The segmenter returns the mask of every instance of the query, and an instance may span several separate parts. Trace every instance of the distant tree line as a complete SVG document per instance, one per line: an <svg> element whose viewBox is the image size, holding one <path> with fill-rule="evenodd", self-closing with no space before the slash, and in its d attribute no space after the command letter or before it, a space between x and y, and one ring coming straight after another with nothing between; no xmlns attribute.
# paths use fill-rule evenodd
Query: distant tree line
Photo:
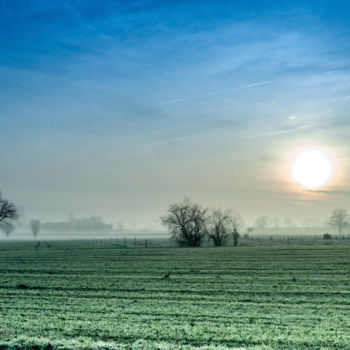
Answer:
<svg viewBox="0 0 350 350"><path fill-rule="evenodd" d="M230 210L218 208L211 210L191 201L189 198L186 197L182 202L170 204L166 215L161 217L161 221L164 226L168 228L172 238L176 241L179 246L184 247L200 247L207 238L212 242L214 246L226 246L231 238L235 248L238 244L240 235L240 230L243 223L242 217L238 214Z"/></svg>
<svg viewBox="0 0 350 350"><path fill-rule="evenodd" d="M161 223L166 226L172 237L179 246L198 247L202 245L204 241L210 240L214 246L226 246L231 242L234 247L238 245L243 224L243 219L239 214L231 210L218 208L214 209L209 209L202 206L186 197L182 202L170 204L166 215L161 216ZM104 223L101 217L97 216L92 216L88 218L77 219L71 214L70 218L66 221L62 222L50 222L42 223L37 219L33 219L28 223L34 237L38 235L41 229L49 231L62 231L70 232L74 231L87 232L105 232L120 231L125 228L120 224L113 231L113 225ZM18 209L14 203L4 198L0 191L0 228L8 238L15 228L14 225L19 215ZM350 228L349 215L345 208L334 208L327 222L327 225L336 229L339 236L342 235L345 229ZM265 215L257 219L255 223L258 229L263 230L271 219ZM332 235L327 233L323 235L325 239L331 239ZM253 231L255 227L249 227L245 236ZM273 220L276 229L279 225L279 219ZM285 219L285 224L290 225L290 220Z"/></svg>
<svg viewBox="0 0 350 350"><path fill-rule="evenodd" d="M42 223L37 219L30 220L29 225L33 237L37 237L41 230L61 232L73 232L71 231L80 232L109 232L113 231L113 224L105 224L100 216L92 216L87 218L75 219L72 214L67 221L59 222L46 222ZM0 191L0 230L4 232L7 237L14 231L17 220L19 217L19 213L18 209L14 203L4 198ZM119 223L114 231L120 231L125 228Z"/></svg>
<svg viewBox="0 0 350 350"><path fill-rule="evenodd" d="M41 228L46 231L67 232L108 232L113 231L113 224L108 224L104 223L102 218L98 216L92 216L87 218L83 218L79 219L75 218L71 215L69 220L60 222L48 222L42 223Z"/></svg>

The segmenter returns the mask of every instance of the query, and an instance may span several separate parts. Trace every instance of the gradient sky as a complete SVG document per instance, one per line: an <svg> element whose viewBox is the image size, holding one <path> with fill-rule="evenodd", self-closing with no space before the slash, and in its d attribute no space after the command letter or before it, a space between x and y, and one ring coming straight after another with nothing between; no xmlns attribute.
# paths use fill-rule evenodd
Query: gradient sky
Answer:
<svg viewBox="0 0 350 350"><path fill-rule="evenodd" d="M27 218L37 217L44 221L65 219L71 209L77 216L101 215L109 222L122 222L129 227L160 227L159 216L165 212L169 203L180 200L186 195L205 205L226 207L237 210L250 222L260 215L292 217L299 221L309 217L325 218L333 207L350 207L350 114L350 1L344 1L119 1L75 0L45 1L2 0L0 4L0 116L1 120L0 185L4 195L24 207ZM293 151L306 145L318 145L331 152L337 167L335 179L320 190L312 192L301 189L288 176L288 162Z"/></svg>

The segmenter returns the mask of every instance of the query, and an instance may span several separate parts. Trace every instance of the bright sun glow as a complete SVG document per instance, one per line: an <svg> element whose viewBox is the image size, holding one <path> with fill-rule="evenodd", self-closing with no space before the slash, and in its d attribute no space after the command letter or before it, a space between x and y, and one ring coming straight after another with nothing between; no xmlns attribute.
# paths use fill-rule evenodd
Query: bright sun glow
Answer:
<svg viewBox="0 0 350 350"><path fill-rule="evenodd" d="M293 179L304 187L308 189L314 189L319 187L327 183L330 179L333 171L331 162L328 158L325 153L319 150L313 149L307 149L309 150L304 150L297 154L292 166L291 171L291 175Z"/></svg>

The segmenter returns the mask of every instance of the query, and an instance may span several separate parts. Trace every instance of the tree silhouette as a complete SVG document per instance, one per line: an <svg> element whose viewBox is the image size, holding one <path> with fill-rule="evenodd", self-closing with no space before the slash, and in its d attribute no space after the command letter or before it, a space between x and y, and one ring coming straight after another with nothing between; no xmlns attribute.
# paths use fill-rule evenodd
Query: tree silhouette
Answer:
<svg viewBox="0 0 350 350"><path fill-rule="evenodd" d="M255 226L260 230L263 231L268 224L269 222L269 217L267 216L260 216L262 217L258 217L255 222Z"/></svg>
<svg viewBox="0 0 350 350"><path fill-rule="evenodd" d="M209 221L208 233L208 237L213 241L214 246L223 246L227 245L227 242L229 238L231 231L233 220L232 212L218 208L213 211Z"/></svg>
<svg viewBox="0 0 350 350"><path fill-rule="evenodd" d="M348 224L347 220L349 216L346 210L342 208L336 208L334 209L333 209L330 217L328 221L328 225L333 227L337 228L339 236L341 234L346 225L348 225Z"/></svg>
<svg viewBox="0 0 350 350"><path fill-rule="evenodd" d="M10 234L14 231L14 226L12 222L7 220L3 220L5 221L0 222L0 229L5 233L7 238L11 235Z"/></svg>
<svg viewBox="0 0 350 350"><path fill-rule="evenodd" d="M181 246L196 247L200 246L207 232L207 224L208 220L207 209L193 202L188 198L186 196L182 203L174 203L169 206L167 215L161 217L162 224L167 227L171 234L173 239Z"/></svg>
<svg viewBox="0 0 350 350"><path fill-rule="evenodd" d="M32 219L30 222L30 227L34 237L36 237L38 234L40 230L40 220L36 219Z"/></svg>
<svg viewBox="0 0 350 350"><path fill-rule="evenodd" d="M232 233L233 243L234 247L237 247L239 240L240 236L239 232L243 225L243 220L241 216L237 213L234 213L232 217Z"/></svg>
<svg viewBox="0 0 350 350"><path fill-rule="evenodd" d="M16 206L11 202L6 199L3 198L1 192L0 193L0 222L2 222L5 220L14 220L18 218L18 210Z"/></svg>

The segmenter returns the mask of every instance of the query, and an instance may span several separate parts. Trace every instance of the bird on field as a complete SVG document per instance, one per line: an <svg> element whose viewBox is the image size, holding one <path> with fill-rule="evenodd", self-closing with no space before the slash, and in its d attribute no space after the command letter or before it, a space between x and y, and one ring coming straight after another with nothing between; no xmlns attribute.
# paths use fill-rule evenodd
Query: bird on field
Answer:
<svg viewBox="0 0 350 350"><path fill-rule="evenodd" d="M38 248L40 245L41 244L40 241L35 245L35 248Z"/></svg>
<svg viewBox="0 0 350 350"><path fill-rule="evenodd" d="M47 247L51 247L51 245L45 241L44 242Z"/></svg>
<svg viewBox="0 0 350 350"><path fill-rule="evenodd" d="M168 272L168 273L164 275L163 279L167 279L170 278L170 272Z"/></svg>
<svg viewBox="0 0 350 350"><path fill-rule="evenodd" d="M294 275L292 280L294 281L292 282L296 282L296 279Z"/></svg>
<svg viewBox="0 0 350 350"><path fill-rule="evenodd" d="M17 289L28 289L29 287L27 285L23 284L19 284L17 287Z"/></svg>

